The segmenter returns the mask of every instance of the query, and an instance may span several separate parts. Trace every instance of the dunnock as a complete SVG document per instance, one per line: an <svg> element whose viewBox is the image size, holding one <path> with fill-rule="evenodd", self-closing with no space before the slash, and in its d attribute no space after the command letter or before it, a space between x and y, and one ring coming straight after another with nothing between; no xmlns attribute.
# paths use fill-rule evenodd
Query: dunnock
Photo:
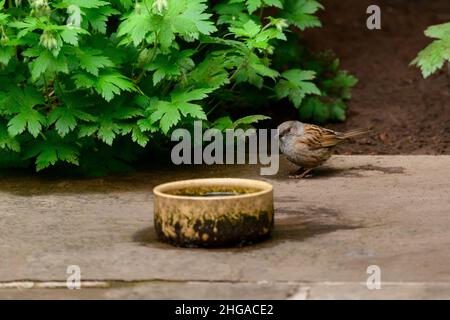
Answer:
<svg viewBox="0 0 450 320"><path fill-rule="evenodd" d="M315 125L305 124L298 121L287 121L278 126L281 152L287 156L288 160L299 166L300 168L296 175L289 177L296 178L303 178L313 169L321 165L331 157L335 146L351 138L359 136L368 133L371 129L358 129L349 131L344 133L338 132Z"/></svg>

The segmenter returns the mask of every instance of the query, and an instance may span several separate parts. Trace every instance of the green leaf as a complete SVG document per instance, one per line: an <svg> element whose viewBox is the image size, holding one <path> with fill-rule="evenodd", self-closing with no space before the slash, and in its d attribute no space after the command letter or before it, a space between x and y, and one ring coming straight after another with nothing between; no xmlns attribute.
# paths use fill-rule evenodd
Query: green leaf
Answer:
<svg viewBox="0 0 450 320"><path fill-rule="evenodd" d="M49 148L47 149L43 149L38 156L36 160L36 169L38 172L52 165L55 165L58 160L57 149L55 148Z"/></svg>
<svg viewBox="0 0 450 320"><path fill-rule="evenodd" d="M245 1L247 2L248 11L251 13L252 13L258 9L262 4L262 0L249 0Z"/></svg>
<svg viewBox="0 0 450 320"><path fill-rule="evenodd" d="M218 119L217 119L212 123L211 127L217 129L221 131L223 131L227 129L232 129L234 124L231 118L227 116L226 117L222 117Z"/></svg>
<svg viewBox="0 0 450 320"><path fill-rule="evenodd" d="M152 22L151 17L148 11L144 10L134 10L133 12L126 16L120 25L118 31L118 36L122 37L126 36L126 38L131 40L136 47L144 40L146 36L152 29Z"/></svg>
<svg viewBox="0 0 450 320"><path fill-rule="evenodd" d="M101 55L101 51L97 50L91 50L87 49L89 50L84 50L80 53L79 57L80 67L84 70L96 76L100 75L99 74L99 70L109 67L113 67L114 64L108 57Z"/></svg>
<svg viewBox="0 0 450 320"><path fill-rule="evenodd" d="M201 89L187 90L189 91L180 90L176 90L171 93L171 99L173 103L180 103L205 99L208 95L210 93L214 91L214 88L199 88Z"/></svg>
<svg viewBox="0 0 450 320"><path fill-rule="evenodd" d="M429 37L439 39L434 41L427 47L419 53L418 57L411 64L416 64L421 70L424 78L426 78L438 70L442 68L445 62L450 62L450 22L447 23L431 26L425 31L425 35Z"/></svg>
<svg viewBox="0 0 450 320"><path fill-rule="evenodd" d="M425 35L431 38L442 39L450 39L450 22L442 24L441 24L428 27L425 32Z"/></svg>
<svg viewBox="0 0 450 320"><path fill-rule="evenodd" d="M195 65L193 61L190 57L195 53L194 50L186 50L178 52L173 51L170 55L168 54L164 54L158 55L156 59L150 64L145 68L150 71L155 71L153 75L153 82L155 86L161 81L165 79L173 80L177 78L191 70Z"/></svg>
<svg viewBox="0 0 450 320"><path fill-rule="evenodd" d="M314 83L313 83L308 80L313 80L315 77L315 73L312 71L305 71L298 69L293 69L283 73L282 76L284 79L280 80L278 84L276 85L275 90L278 98L281 99L288 97L297 109L299 108L305 96L309 94L313 94L320 95L321 92Z"/></svg>
<svg viewBox="0 0 450 320"><path fill-rule="evenodd" d="M132 141L138 144L142 147L144 147L147 145L149 141L149 137L141 130L139 126L133 126L132 131Z"/></svg>
<svg viewBox="0 0 450 320"><path fill-rule="evenodd" d="M450 62L450 38L445 40L436 40L434 41L419 53L417 57L411 63L418 66L421 70L424 78L426 78L437 71L443 67L445 62Z"/></svg>
<svg viewBox="0 0 450 320"><path fill-rule="evenodd" d="M256 10L265 6L281 8L283 8L283 4L282 0L231 0L229 4L240 3L245 3L247 7L249 13L252 13L256 11Z"/></svg>
<svg viewBox="0 0 450 320"><path fill-rule="evenodd" d="M46 140L42 140L37 143L33 144L26 152L24 156L28 159L36 157L35 163L36 165L36 169L38 172L51 166L56 164L59 160L60 161L79 166L79 151L71 144L59 138L51 132L50 132Z"/></svg>
<svg viewBox="0 0 450 320"><path fill-rule="evenodd" d="M26 87L25 89L14 88L9 94L9 108L15 116L8 121L8 133L13 137L23 133L26 129L32 136L37 137L42 130L42 126L46 124L46 117L33 108L36 106L44 103L43 98L36 90L30 87Z"/></svg>
<svg viewBox="0 0 450 320"><path fill-rule="evenodd" d="M129 92L137 90L135 86L130 79L116 72L102 72L98 77L92 76L94 75L80 73L73 76L75 83L78 88L86 88L88 89L93 88L108 102L112 100L115 96L120 94L123 91L127 91Z"/></svg>
<svg viewBox="0 0 450 320"><path fill-rule="evenodd" d="M53 110L50 114L48 118L48 125L55 124L55 128L59 135L62 137L66 136L69 132L73 131L77 126L78 120L87 121L94 121L95 117L83 111L71 108L65 107L58 107Z"/></svg>
<svg viewBox="0 0 450 320"><path fill-rule="evenodd" d="M15 48L11 46L0 46L0 64L7 66L11 58L15 55Z"/></svg>
<svg viewBox="0 0 450 320"><path fill-rule="evenodd" d="M261 32L261 26L257 24L252 20L250 20L240 28L229 27L230 32L234 33L236 36L240 37L253 38Z"/></svg>
<svg viewBox="0 0 450 320"><path fill-rule="evenodd" d="M332 78L322 81L322 87L323 91L330 95L340 97L343 99L351 99L351 94L350 89L358 83L357 78L349 74L345 71L339 70L334 78Z"/></svg>
<svg viewBox="0 0 450 320"><path fill-rule="evenodd" d="M18 114L11 119L8 123L8 131L11 136L15 136L23 133L27 129L32 136L36 138L42 130L42 125L45 125L47 119L36 110L28 110L28 112L23 112Z"/></svg>
<svg viewBox="0 0 450 320"><path fill-rule="evenodd" d="M256 123L260 121L271 119L271 118L266 116L260 115L251 115L242 118L234 122L233 127L236 128L242 125L247 125Z"/></svg>
<svg viewBox="0 0 450 320"><path fill-rule="evenodd" d="M99 0L63 0L62 3L63 3L65 7L67 7L71 5L75 5L81 8L91 9L92 8L99 8L103 6L108 6L110 2Z"/></svg>
<svg viewBox="0 0 450 320"><path fill-rule="evenodd" d="M49 50L44 50L40 52L39 56L35 59L29 64L31 71L33 81L38 80L42 74L47 73L55 74L59 73L63 73L68 74L69 72L68 64L66 56L63 54L59 54L56 58Z"/></svg>
<svg viewBox="0 0 450 320"><path fill-rule="evenodd" d="M171 93L171 101L156 101L156 111L151 114L150 119L152 124L159 122L161 128L163 133L167 134L171 128L177 124L181 120L181 116L187 117L189 116L195 119L207 120L207 118L201 106L197 104L189 103L192 101L202 100L208 96L215 88L203 88L201 89L196 89L189 91L176 90Z"/></svg>
<svg viewBox="0 0 450 320"><path fill-rule="evenodd" d="M106 34L107 28L108 18L112 15L116 15L121 13L116 10L109 5L107 6L103 6L99 8L93 9L88 9L84 10L84 13L91 26L93 30L98 32L102 34Z"/></svg>
<svg viewBox="0 0 450 320"><path fill-rule="evenodd" d="M127 10L130 9L135 1L133 0L118 0L123 7Z"/></svg>
<svg viewBox="0 0 450 320"><path fill-rule="evenodd" d="M157 132L159 128L155 125L152 123L150 119L139 119L137 123L139 127L142 132L148 132L152 133Z"/></svg>
<svg viewBox="0 0 450 320"><path fill-rule="evenodd" d="M245 8L245 4L239 0L240 3L231 3L231 1L228 3L220 3L215 6L214 9L219 16L217 23L218 25L227 24L238 27L240 27L253 17L246 12L244 12Z"/></svg>
<svg viewBox="0 0 450 320"><path fill-rule="evenodd" d="M157 109L151 116L151 120L153 124L158 121L162 131L167 134L171 127L175 125L181 120L181 116L179 111L176 105L172 105L170 102L162 101L158 101L157 105Z"/></svg>
<svg viewBox="0 0 450 320"><path fill-rule="evenodd" d="M97 135L102 141L111 146L116 136L116 135L120 133L120 126L110 120L105 120L100 122L100 124Z"/></svg>
<svg viewBox="0 0 450 320"><path fill-rule="evenodd" d="M125 44L131 41L136 47L151 33L157 40L163 51L167 51L172 46L177 35L190 42L194 39L198 39L201 34L205 35L209 35L217 30L212 21L210 21L211 14L205 13L207 7L206 0L167 0L167 5L168 9L162 13L156 13L150 12L144 8L140 7L127 16L119 27L118 35L125 38Z"/></svg>
<svg viewBox="0 0 450 320"><path fill-rule="evenodd" d="M226 56L224 55L215 56L211 54L211 55L207 57L199 64L192 71L188 76L188 84L197 87L208 87L219 88L226 84L230 83L228 71L224 68L226 61Z"/></svg>
<svg viewBox="0 0 450 320"><path fill-rule="evenodd" d="M106 101L111 101L114 96L119 94L123 91L129 91L127 92L135 91L136 89L133 83L126 77L118 73L108 73L110 74L105 74L98 78L96 86L97 91L102 95Z"/></svg>
<svg viewBox="0 0 450 320"><path fill-rule="evenodd" d="M236 83L248 82L260 89L261 89L264 83L263 77L269 77L274 80L279 76L279 73L265 65L265 61L261 59L254 53L250 53L246 58L239 59L236 61L238 66L236 76Z"/></svg>
<svg viewBox="0 0 450 320"><path fill-rule="evenodd" d="M27 35L42 26L36 18L34 17L27 16L22 20L17 20L9 23L8 26L19 29L21 30L17 33L17 38L19 39Z"/></svg>
<svg viewBox="0 0 450 320"><path fill-rule="evenodd" d="M20 144L16 138L11 136L8 132L5 126L1 125L0 128L0 149L5 149L10 150L16 152L20 152L21 150Z"/></svg>
<svg viewBox="0 0 450 320"><path fill-rule="evenodd" d="M60 107L53 110L53 111L49 116L48 120L50 125L55 123L55 127L59 135L63 137L75 129L77 125L77 121L71 110L67 108L62 108Z"/></svg>
<svg viewBox="0 0 450 320"><path fill-rule="evenodd" d="M170 22L174 28L175 32L180 34L183 36L189 36L198 39L199 34L209 35L218 30L210 20L211 14L205 13L208 5L205 4L206 0L169 0L169 10L167 15L165 18L170 20Z"/></svg>
<svg viewBox="0 0 450 320"><path fill-rule="evenodd" d="M340 101L335 101L337 102L332 103L331 108L331 116L332 118L342 122L346 120L346 111L347 107L344 102Z"/></svg>
<svg viewBox="0 0 450 320"><path fill-rule="evenodd" d="M87 31L81 28L77 28L72 26L67 26L63 28L65 29L60 33L60 35L63 41L69 44L76 46L78 46L79 36L81 34L89 34Z"/></svg>
<svg viewBox="0 0 450 320"><path fill-rule="evenodd" d="M283 1L281 0L264 0L264 2L266 5L276 7L282 9L283 7Z"/></svg>
<svg viewBox="0 0 450 320"><path fill-rule="evenodd" d="M280 15L283 18L287 19L287 21L302 30L313 27L320 27L321 23L319 19L314 15L318 10L323 9L323 6L318 2L314 0L284 0L284 9Z"/></svg>
<svg viewBox="0 0 450 320"><path fill-rule="evenodd" d="M79 130L78 137L80 138L87 137L91 136L98 131L98 125L94 124L84 124L86 125L81 125L79 126Z"/></svg>

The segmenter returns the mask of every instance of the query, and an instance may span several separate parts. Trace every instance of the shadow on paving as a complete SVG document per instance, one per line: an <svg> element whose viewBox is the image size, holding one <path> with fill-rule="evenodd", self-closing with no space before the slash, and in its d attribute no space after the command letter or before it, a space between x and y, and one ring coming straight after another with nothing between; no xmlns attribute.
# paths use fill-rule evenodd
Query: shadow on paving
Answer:
<svg viewBox="0 0 450 320"><path fill-rule="evenodd" d="M319 235L326 234L341 230L353 230L363 228L366 226L354 224L344 222L324 223L317 220L309 220L302 215L292 216L287 216L282 214L276 215L280 218L276 218L275 227L269 239L256 243L247 243L245 246L209 248L208 250L233 251L239 250L239 252L248 251L257 251L263 249L275 247L287 241L301 242ZM159 242L155 228L151 226L140 230L133 235L133 241L137 242L144 246L148 246L154 248L160 248L162 249L173 248L171 245ZM190 248L188 249L204 250L204 248ZM280 213L284 212L280 209Z"/></svg>

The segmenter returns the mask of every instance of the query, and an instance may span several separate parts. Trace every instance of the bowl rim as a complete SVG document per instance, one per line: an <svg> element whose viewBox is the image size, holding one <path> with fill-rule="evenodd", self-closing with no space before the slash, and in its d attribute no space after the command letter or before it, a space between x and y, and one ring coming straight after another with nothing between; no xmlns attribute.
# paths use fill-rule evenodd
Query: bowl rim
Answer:
<svg viewBox="0 0 450 320"><path fill-rule="evenodd" d="M160 197L175 199L192 200L212 201L223 200L232 200L249 198L259 196L273 192L273 185L267 182L261 180L241 178L200 178L196 179L181 180L175 181L160 184L153 188L153 194ZM262 190L257 192L237 195L226 196L222 196L206 197L196 196L174 195L166 193L160 190L168 187L173 186L192 183L201 184L201 182L208 182L210 183L214 181L229 182L237 182L235 183L243 182L257 184L261 187Z"/></svg>

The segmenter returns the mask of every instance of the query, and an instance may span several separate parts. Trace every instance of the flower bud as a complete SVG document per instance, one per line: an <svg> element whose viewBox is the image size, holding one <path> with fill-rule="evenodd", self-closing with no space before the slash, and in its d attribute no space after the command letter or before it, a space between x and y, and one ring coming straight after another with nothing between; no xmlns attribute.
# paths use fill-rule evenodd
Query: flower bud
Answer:
<svg viewBox="0 0 450 320"><path fill-rule="evenodd" d="M67 8L67 12L69 16L66 23L68 26L79 27L80 27L82 19L81 12L80 8L76 5L71 5Z"/></svg>
<svg viewBox="0 0 450 320"><path fill-rule="evenodd" d="M40 45L48 49L49 50L53 50L58 48L58 43L56 39L52 33L48 31L44 31L40 38Z"/></svg>
<svg viewBox="0 0 450 320"><path fill-rule="evenodd" d="M279 21L277 21L276 26L276 27L279 31L283 31L285 28L289 27L289 24L287 20L285 19L279 19Z"/></svg>
<svg viewBox="0 0 450 320"><path fill-rule="evenodd" d="M40 8L45 5L44 4L45 0L29 0L30 7L34 10L35 10L35 11L40 9Z"/></svg>
<svg viewBox="0 0 450 320"><path fill-rule="evenodd" d="M168 8L168 0L155 0L153 4L153 9L156 14L162 15L164 11L166 11Z"/></svg>
<svg viewBox="0 0 450 320"><path fill-rule="evenodd" d="M9 40L8 36L4 33L2 33L2 35L0 39L0 43L1 45L5 45Z"/></svg>
<svg viewBox="0 0 450 320"><path fill-rule="evenodd" d="M141 3L140 3L137 1L136 0L134 11L135 9L135 11L139 16L142 12L142 7Z"/></svg>
<svg viewBox="0 0 450 320"><path fill-rule="evenodd" d="M32 8L31 14L34 16L46 16L50 14L51 12L50 6L49 5L48 0L29 0L30 7Z"/></svg>

